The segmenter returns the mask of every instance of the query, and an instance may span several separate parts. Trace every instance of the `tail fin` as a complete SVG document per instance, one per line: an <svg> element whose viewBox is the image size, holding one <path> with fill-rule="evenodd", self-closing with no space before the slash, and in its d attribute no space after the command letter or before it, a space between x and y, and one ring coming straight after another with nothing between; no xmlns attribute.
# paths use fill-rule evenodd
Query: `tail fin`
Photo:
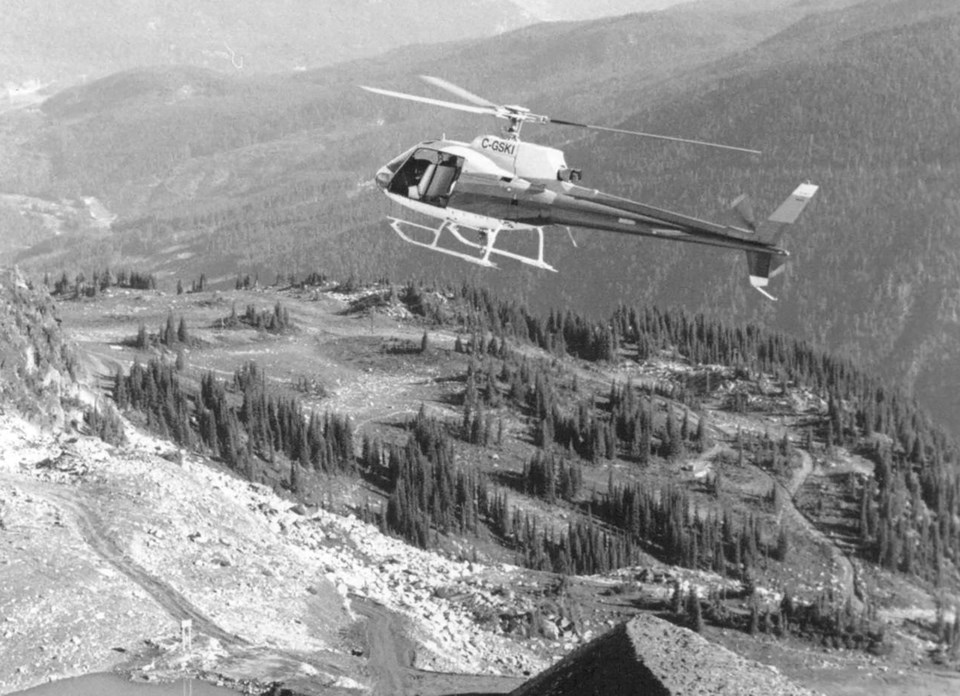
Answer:
<svg viewBox="0 0 960 696"><path fill-rule="evenodd" d="M803 210L819 189L816 185L807 183L799 185L786 200L758 227L762 241L772 245L777 243L784 227L795 222ZM746 251L750 284L770 300L777 300L766 290L770 278L774 277L783 270L787 254L781 249L780 253L763 251Z"/></svg>

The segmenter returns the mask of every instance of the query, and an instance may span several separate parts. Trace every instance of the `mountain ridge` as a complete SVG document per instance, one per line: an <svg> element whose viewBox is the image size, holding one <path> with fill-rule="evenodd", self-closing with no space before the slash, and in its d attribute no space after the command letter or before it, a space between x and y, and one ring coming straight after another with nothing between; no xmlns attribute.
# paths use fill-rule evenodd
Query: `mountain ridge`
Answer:
<svg viewBox="0 0 960 696"><path fill-rule="evenodd" d="M588 7L576 2L541 3L534 0L471 0L459 3L454 11L447 3L430 0L406 0L318 3L307 0L279 0L268 7L249 1L234 2L229 9L211 0L201 0L188 10L159 0L139 0L123 3L112 0L88 0L80 10L75 4L52 0L41 10L21 2L5 8L5 21L0 33L0 82L12 94L24 85L70 84L95 79L120 70L159 64L188 64L228 73L262 74L303 70L376 55L400 46L491 35L537 22L582 20L602 16L654 11L679 2L675 0L603 0Z"/></svg>

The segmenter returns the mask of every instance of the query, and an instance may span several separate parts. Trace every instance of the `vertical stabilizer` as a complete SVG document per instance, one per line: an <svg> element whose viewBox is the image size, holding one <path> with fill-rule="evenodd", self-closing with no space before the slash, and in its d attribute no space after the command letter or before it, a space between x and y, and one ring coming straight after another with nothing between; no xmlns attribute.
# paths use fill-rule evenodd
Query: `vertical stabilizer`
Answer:
<svg viewBox="0 0 960 696"><path fill-rule="evenodd" d="M784 202L760 225L759 229L763 242L776 243L783 231L784 227L795 222L806 206L818 191L818 186L807 183L799 185ZM770 279L783 271L787 256L784 252L779 253L763 251L746 251L750 285L771 300L777 300L767 290Z"/></svg>

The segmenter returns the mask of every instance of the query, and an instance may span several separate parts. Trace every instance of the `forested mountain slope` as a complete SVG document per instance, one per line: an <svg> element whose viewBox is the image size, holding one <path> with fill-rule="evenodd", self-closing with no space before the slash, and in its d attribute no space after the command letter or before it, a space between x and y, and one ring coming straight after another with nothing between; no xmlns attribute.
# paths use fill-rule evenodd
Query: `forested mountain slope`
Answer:
<svg viewBox="0 0 960 696"><path fill-rule="evenodd" d="M580 20L658 10L676 4L679 0L604 0L592 3L531 0L471 0L453 3L430 0L402 0L349 2L342 0L276 0L268 4L246 0L228 3L200 0L187 7L159 0L87 0L77 3L50 0L43 3L5 2L0 30L0 83L18 85L32 81L68 85L138 66L186 64L227 73L256 74L308 69L374 55L405 45L432 44L493 35L538 22Z"/></svg>
<svg viewBox="0 0 960 696"><path fill-rule="evenodd" d="M602 317L620 302L658 300L732 320L750 320L806 337L897 375L946 421L959 412L949 379L958 365L957 184L960 8L942 0L874 0L849 7L843 2L807 3L765 11L683 9L576 25L556 24L528 28L490 40L400 51L382 59L288 77L239 81L186 69L126 73L49 99L30 136L4 142L22 157L7 158L0 180L2 187L56 197L95 194L122 216L110 237L80 236L38 246L22 260L37 265L61 265L66 242L71 259L153 257L158 271L220 256L220 271L293 269L332 264L365 274L402 276L431 262L429 274L448 278L473 277L512 290L535 306L558 304ZM784 243L795 255L772 304L748 291L742 258L687 247L573 231L580 248L572 248L562 231L552 237L547 256L562 271L554 277L512 267L487 275L401 246L379 222L387 207L367 182L378 165L417 140L442 134L466 139L495 125L417 105L387 103L354 88L358 82L430 93L413 78L418 73L438 74L494 99L526 104L551 114L751 146L765 151L759 159L561 131L526 130L526 137L561 145L591 185L705 217L722 218L727 202L743 190L752 194L762 215L802 180L822 186L814 205Z"/></svg>
<svg viewBox="0 0 960 696"><path fill-rule="evenodd" d="M4 21L0 31L0 81L57 80L69 84L85 78L95 78L125 68L157 64L186 64L230 72L262 73L305 69L376 54L399 46L478 36L488 36L538 20L536 15L524 11L508 0L468 0L455 5L434 0L344 1L282 0L266 3L245 0L228 3L206 0L191 3L189 7L157 0L118 2L114 0L86 0L80 3L52 0L42 3L13 2L4 4Z"/></svg>
<svg viewBox="0 0 960 696"><path fill-rule="evenodd" d="M782 303L773 306L741 296L742 280L708 255L652 249L660 263L677 265L657 290L659 297L683 297L703 309L728 317L748 315L838 349L859 361L892 369L946 415L956 412L957 401L942 378L956 373L957 304L960 299L960 279L957 274L960 144L957 127L960 16L954 7L947 16L923 16L922 8L945 8L945 3L883 3L884 16L868 15L864 9L798 25L789 42L765 47L771 54L785 49L793 55L788 63L771 56L768 67L754 55L743 72L718 79L717 89L693 102L684 98L653 114L657 127L697 128L702 136L749 143L764 150L762 163L733 162L718 168L715 156L696 153L693 160L652 167L633 150L599 151L615 159L618 173L646 167L647 177L642 186L621 175L610 177L611 185L685 209L707 210L741 190L753 190L759 200L772 202L795 182L808 179L822 186L814 211L785 242L795 255L781 291ZM811 50L815 38L838 36L830 50ZM914 14L923 18L907 26L891 26Z"/></svg>

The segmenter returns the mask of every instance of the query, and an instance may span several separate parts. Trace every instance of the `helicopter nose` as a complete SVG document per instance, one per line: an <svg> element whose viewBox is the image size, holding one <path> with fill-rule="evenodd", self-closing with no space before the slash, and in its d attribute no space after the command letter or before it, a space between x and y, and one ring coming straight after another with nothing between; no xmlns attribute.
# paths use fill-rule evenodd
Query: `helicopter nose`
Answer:
<svg viewBox="0 0 960 696"><path fill-rule="evenodd" d="M376 172L375 181L379 188L385 190L389 184L392 177L392 172L387 167L383 167Z"/></svg>

